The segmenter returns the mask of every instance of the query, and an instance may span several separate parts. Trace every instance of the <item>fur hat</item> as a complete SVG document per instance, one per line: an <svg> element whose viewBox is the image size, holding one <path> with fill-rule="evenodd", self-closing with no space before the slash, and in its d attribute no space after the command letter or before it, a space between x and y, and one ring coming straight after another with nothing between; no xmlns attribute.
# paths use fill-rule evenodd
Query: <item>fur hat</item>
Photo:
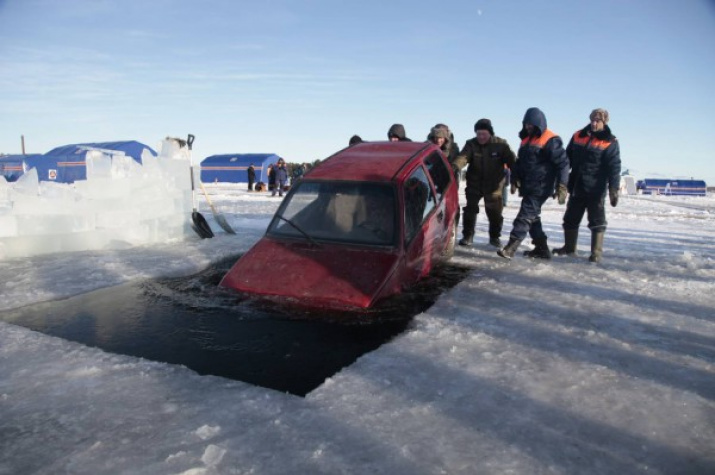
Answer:
<svg viewBox="0 0 715 475"><path fill-rule="evenodd" d="M436 126L431 129L430 136L433 139L440 138L444 138L445 140L449 140L449 130L441 127Z"/></svg>
<svg viewBox="0 0 715 475"><path fill-rule="evenodd" d="M494 136L494 131L492 127L491 121L488 119L484 118L477 121L474 127L474 131L476 132L479 130L484 130L489 131L490 135Z"/></svg>
<svg viewBox="0 0 715 475"><path fill-rule="evenodd" d="M590 115L590 119L591 121L596 120L600 120L604 122L604 124L607 124L609 120L609 114L607 110L602 108L597 108L592 111Z"/></svg>

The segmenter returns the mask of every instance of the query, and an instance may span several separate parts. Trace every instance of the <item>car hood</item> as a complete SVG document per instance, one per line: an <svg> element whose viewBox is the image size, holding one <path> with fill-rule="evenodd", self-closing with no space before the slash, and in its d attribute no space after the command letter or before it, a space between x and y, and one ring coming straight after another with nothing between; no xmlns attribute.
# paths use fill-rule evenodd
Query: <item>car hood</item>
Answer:
<svg viewBox="0 0 715 475"><path fill-rule="evenodd" d="M304 241L288 242L263 237L251 250L241 257L221 281L220 286L226 287L253 294L284 297L312 306L341 308L346 307L368 308L372 305L398 262L399 256L396 250L330 244L312 245Z"/></svg>

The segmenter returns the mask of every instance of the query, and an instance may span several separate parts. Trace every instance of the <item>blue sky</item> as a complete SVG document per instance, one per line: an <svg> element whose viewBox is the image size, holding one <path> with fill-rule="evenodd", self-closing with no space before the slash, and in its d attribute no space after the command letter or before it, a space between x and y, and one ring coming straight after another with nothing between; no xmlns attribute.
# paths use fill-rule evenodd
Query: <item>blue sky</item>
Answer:
<svg viewBox="0 0 715 475"><path fill-rule="evenodd" d="M241 0L114 0L0 0L0 153L19 153L24 134L27 153L42 153L62 144L136 139L154 147L164 136L196 135L195 161L216 153L272 152L292 161L313 161L343 148L354 133L368 140L383 140L391 123L403 123L411 139L424 140L431 126L439 122L449 124L461 146L473 135L473 125L480 117L492 118L496 133L517 148L521 120L527 107L537 106L545 112L550 128L568 141L573 132L587 124L590 110L603 106L611 112L611 128L620 141L623 164L638 177L697 177L715 186L715 39L715 2L708 0L659 1L633 0L574 1L472 0L439 2L374 0L355 2L320 0L246 2Z"/></svg>

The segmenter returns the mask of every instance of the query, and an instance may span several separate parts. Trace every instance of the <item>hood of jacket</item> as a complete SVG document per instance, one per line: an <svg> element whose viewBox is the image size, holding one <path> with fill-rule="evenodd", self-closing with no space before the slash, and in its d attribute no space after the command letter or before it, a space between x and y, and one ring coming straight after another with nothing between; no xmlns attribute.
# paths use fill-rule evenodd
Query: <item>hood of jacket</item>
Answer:
<svg viewBox="0 0 715 475"><path fill-rule="evenodd" d="M388 131L388 139L392 137L397 137L401 141L406 140L406 132L404 126L401 124L393 124Z"/></svg>
<svg viewBox="0 0 715 475"><path fill-rule="evenodd" d="M527 110L524 116L522 123L523 125L530 124L534 126L538 130L533 134L536 136L540 136L547 128L547 123L545 115L539 108L533 107ZM523 127L519 135L522 139L528 135L526 131L525 127Z"/></svg>

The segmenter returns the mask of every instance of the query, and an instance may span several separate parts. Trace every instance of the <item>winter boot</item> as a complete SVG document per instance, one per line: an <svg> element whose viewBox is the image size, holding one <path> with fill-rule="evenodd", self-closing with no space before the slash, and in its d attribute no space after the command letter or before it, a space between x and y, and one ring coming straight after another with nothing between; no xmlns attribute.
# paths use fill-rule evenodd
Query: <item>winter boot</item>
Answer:
<svg viewBox="0 0 715 475"><path fill-rule="evenodd" d="M459 246L472 246L476 225L476 215L471 215L466 212L466 207L463 210L463 238L459 242Z"/></svg>
<svg viewBox="0 0 715 475"><path fill-rule="evenodd" d="M508 244L504 248L497 251L497 254L502 257L507 259L511 259L514 255L522 240L513 239L515 238L510 238Z"/></svg>
<svg viewBox="0 0 715 475"><path fill-rule="evenodd" d="M559 248L555 248L551 251L554 255L563 256L577 256L577 251L578 229L564 229L564 236L565 242L563 247Z"/></svg>
<svg viewBox="0 0 715 475"><path fill-rule="evenodd" d="M492 236L491 238L490 236L489 244L495 247L500 249L502 248L502 244L500 239L499 236Z"/></svg>
<svg viewBox="0 0 715 475"><path fill-rule="evenodd" d="M597 263L601 261L605 231L592 231L591 242L591 254L588 261Z"/></svg>
<svg viewBox="0 0 715 475"><path fill-rule="evenodd" d="M550 250L549 250L546 237L542 237L544 238L535 239L531 242L536 246L533 250L527 251L524 252L524 256L531 258L547 259L551 259L552 255Z"/></svg>

